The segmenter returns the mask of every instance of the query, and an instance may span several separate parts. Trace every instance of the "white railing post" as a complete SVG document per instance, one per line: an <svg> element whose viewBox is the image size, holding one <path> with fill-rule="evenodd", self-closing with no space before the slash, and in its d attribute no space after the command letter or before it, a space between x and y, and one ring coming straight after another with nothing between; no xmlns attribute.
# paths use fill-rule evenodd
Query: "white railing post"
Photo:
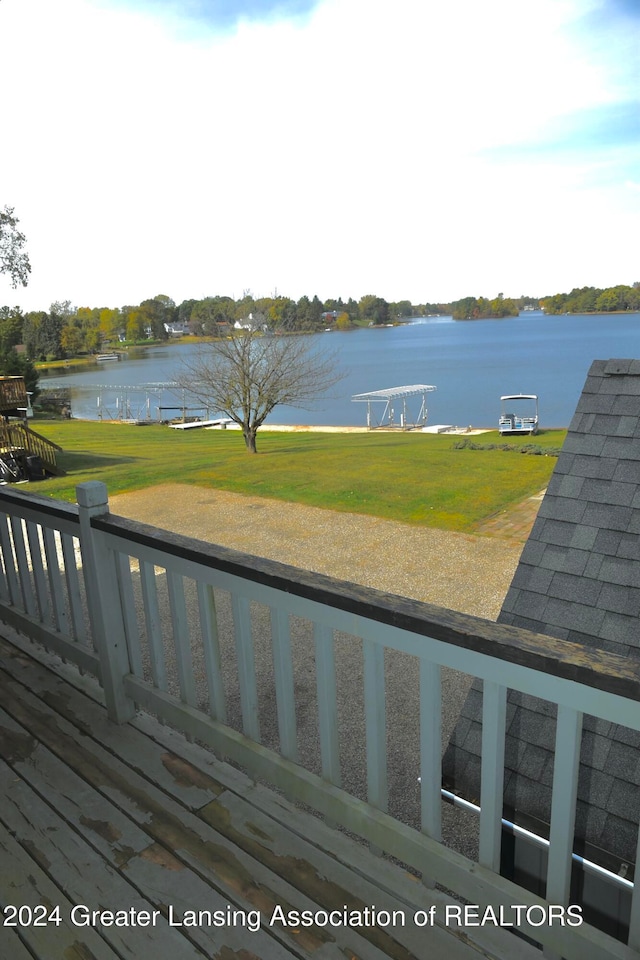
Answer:
<svg viewBox="0 0 640 960"><path fill-rule="evenodd" d="M553 904L569 904L572 858L574 843L576 808L583 716L581 712L559 702L556 727L556 739L554 763L546 897Z"/></svg>
<svg viewBox="0 0 640 960"><path fill-rule="evenodd" d="M109 515L108 497L106 485L98 481L91 481L77 485L76 494L79 510L80 540L88 609L94 643L100 659L102 684L109 718L123 724L135 715L135 704L124 692L123 677L131 672L129 662L121 599L119 593L115 558L100 536L91 526L91 518Z"/></svg>
<svg viewBox="0 0 640 960"><path fill-rule="evenodd" d="M493 681L483 680L482 748L481 777L481 802L479 852L478 863L497 873L500 873L505 754L506 706L507 688Z"/></svg>

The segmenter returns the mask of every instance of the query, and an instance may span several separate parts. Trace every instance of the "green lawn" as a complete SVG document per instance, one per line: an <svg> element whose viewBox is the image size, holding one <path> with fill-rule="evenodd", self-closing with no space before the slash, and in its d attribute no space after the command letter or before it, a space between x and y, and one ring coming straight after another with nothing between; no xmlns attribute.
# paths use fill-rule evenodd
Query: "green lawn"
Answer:
<svg viewBox="0 0 640 960"><path fill-rule="evenodd" d="M258 435L258 455L247 454L239 431L178 431L159 425L139 427L123 424L80 421L37 421L32 424L35 430L64 447L58 461L68 474L34 486L34 491L75 502L75 484L92 479L104 480L111 494L172 482L211 487L458 531L472 531L478 522L542 489L547 484L557 458L494 450L454 449L456 438L433 435L380 433L346 434L302 433L263 433ZM558 449L564 440L565 431L545 431L532 441L544 449ZM495 432L472 438L482 444L502 442ZM514 437L514 447L524 442Z"/></svg>

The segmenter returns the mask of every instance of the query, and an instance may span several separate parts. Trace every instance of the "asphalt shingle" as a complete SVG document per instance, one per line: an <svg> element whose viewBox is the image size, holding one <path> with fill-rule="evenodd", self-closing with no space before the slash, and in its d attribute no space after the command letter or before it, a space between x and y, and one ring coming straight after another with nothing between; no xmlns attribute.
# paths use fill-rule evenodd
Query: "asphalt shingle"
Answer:
<svg viewBox="0 0 640 960"><path fill-rule="evenodd" d="M615 359L593 362L558 462L499 616L499 621L627 656L640 656L640 360ZM640 733L585 716L578 793L576 840L592 844L626 863L634 863L640 815ZM504 802L513 815L548 822L555 746L554 709L548 703L510 692ZM453 740L444 756L444 776L462 796L479 791L479 784L457 777L456 746ZM481 724L481 685L475 684L465 707L465 723ZM476 769L467 755L465 766L467 775Z"/></svg>

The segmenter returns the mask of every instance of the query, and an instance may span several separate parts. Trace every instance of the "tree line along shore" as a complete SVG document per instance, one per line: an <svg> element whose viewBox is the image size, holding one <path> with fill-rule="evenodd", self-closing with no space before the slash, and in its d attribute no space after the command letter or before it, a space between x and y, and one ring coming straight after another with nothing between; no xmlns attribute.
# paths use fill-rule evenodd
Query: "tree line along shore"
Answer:
<svg viewBox="0 0 640 960"><path fill-rule="evenodd" d="M413 303L409 300L389 301L373 294L345 300L303 296L297 300L281 295L257 298L247 291L239 300L225 295L184 300L179 304L163 293L144 300L140 304L117 307L76 307L68 300L51 303L49 310L23 312L19 307L0 306L0 350L3 354L21 344L27 357L36 362L62 360L100 352L106 343L143 343L152 340L166 340L178 334L207 337L216 336L239 324L285 332L313 332L329 328L346 329L351 327L388 324L423 316L451 316L455 319L477 319L516 316L523 310L543 309L547 314L629 312L640 311L640 287L639 283L606 288L584 287L539 298L527 296L512 299L500 293L494 298L470 296L447 303Z"/></svg>

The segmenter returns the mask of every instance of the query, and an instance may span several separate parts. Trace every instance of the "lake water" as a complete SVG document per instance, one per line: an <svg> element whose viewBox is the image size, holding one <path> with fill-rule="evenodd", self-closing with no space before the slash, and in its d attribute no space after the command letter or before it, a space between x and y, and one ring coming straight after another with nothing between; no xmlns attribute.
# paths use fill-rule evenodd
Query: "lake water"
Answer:
<svg viewBox="0 0 640 960"><path fill-rule="evenodd" d="M308 410L285 406L277 407L267 421L273 424L295 424L366 425L367 404L351 402L351 395L409 384L435 384L437 391L428 395L428 423L497 427L501 395L516 393L539 395L541 427L566 427L571 420L592 360L640 356L640 314L548 317L538 312L502 320L454 321L450 318L423 318L401 326L325 333L315 338L315 348L335 354L337 370L347 375L327 396L319 398ZM41 387L62 386L71 388L73 416L90 419L124 416L157 418L159 406L181 406L183 397L160 386L173 380L183 359L203 347L193 344L176 344L134 352L122 362L97 364L80 372L41 378ZM420 403L409 401L409 420ZM376 404L373 412L380 416L385 405ZM161 414L165 418L178 414L178 409Z"/></svg>

